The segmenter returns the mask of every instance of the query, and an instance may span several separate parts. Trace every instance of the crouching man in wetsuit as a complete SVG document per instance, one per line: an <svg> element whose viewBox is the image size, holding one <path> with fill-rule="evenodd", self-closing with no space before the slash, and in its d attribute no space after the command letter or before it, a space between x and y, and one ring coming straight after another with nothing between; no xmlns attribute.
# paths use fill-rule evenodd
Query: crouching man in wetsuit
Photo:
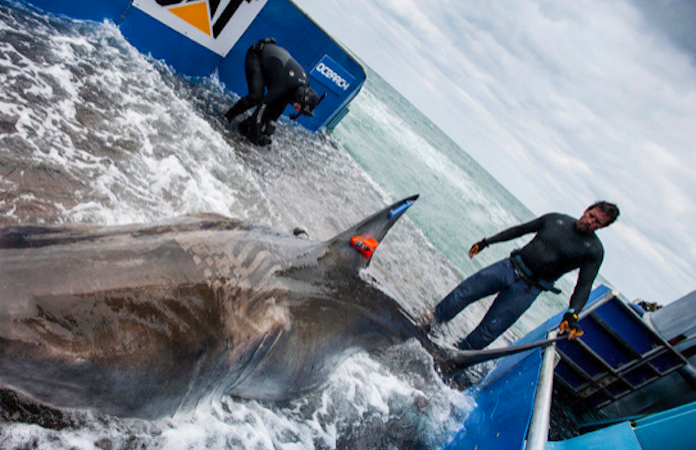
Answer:
<svg viewBox="0 0 696 450"><path fill-rule="evenodd" d="M270 145L271 137L275 130L274 121L278 119L288 104L292 104L298 114L291 116L293 120L302 114L312 116L314 109L320 101L315 91L309 87L307 75L299 63L293 59L287 51L275 44L275 38L265 38L250 47L245 56L245 70L248 87L248 94L237 102L225 115L226 119L231 122L234 118L255 106L254 114L239 124L238 128L241 134L245 136L255 145Z"/></svg>
<svg viewBox="0 0 696 450"><path fill-rule="evenodd" d="M478 350L486 347L510 327L530 306L542 291L561 292L552 285L556 280L566 273L579 268L579 273L568 311L564 314L560 328L562 333L569 332L571 340L581 335L582 331L578 324L578 314L585 305L603 259L604 249L594 231L612 224L620 214L616 205L603 201L591 205L578 220L558 212L547 214L529 222L505 230L489 238L485 238L472 246L469 252L470 259L491 244L512 240L530 233L537 234L523 249L513 251L509 257L481 270L465 280L440 302L424 327L428 331L431 324L449 321L470 304L487 296L499 293L480 323L466 338L456 345L463 350Z"/></svg>

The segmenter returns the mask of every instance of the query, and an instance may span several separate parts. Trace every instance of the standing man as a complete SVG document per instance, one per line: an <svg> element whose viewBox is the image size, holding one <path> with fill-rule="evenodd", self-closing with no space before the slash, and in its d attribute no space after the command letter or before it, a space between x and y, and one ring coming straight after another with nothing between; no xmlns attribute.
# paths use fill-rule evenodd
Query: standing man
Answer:
<svg viewBox="0 0 696 450"><path fill-rule="evenodd" d="M237 102L225 115L226 119L231 122L234 118L253 107L257 107L253 114L247 119L239 124L239 132L256 145L270 145L275 128L272 122L278 119L288 104L292 104L297 113L290 118L294 120L302 114L310 116L320 100L314 90L308 86L308 79L304 69L285 49L276 45L274 38L265 38L250 47L245 56L245 71L248 87L248 94Z"/></svg>
<svg viewBox="0 0 696 450"><path fill-rule="evenodd" d="M440 323L449 321L470 304L489 295L498 294L482 321L466 338L456 345L463 350L477 350L486 347L510 327L529 307L542 291L561 292L552 285L561 275L579 268L578 280L571 298L568 311L564 314L560 328L562 332L569 331L571 340L583 334L578 324L578 315L587 301L593 282L597 275L604 256L603 246L594 231L612 224L620 214L616 205L602 201L589 206L579 219L558 213L550 213L531 221L505 230L489 238L485 238L472 246L468 256L472 258L491 244L508 241L530 233L536 234L532 241L519 250L512 251L511 256L481 270L465 280L438 304L433 315L423 328L428 329L431 322Z"/></svg>

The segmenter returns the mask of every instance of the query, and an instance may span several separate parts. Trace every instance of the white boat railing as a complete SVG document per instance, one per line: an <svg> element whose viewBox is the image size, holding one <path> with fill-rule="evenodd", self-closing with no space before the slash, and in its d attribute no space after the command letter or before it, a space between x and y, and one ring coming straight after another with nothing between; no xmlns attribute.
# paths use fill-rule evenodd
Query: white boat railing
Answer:
<svg viewBox="0 0 696 450"><path fill-rule="evenodd" d="M555 343L546 347L543 351L541 369L533 406L533 411L528 433L526 447L527 450L545 450L548 437L549 426L553 387L554 370L558 360L558 356L555 349ZM551 331L546 337L550 339L556 337L557 331Z"/></svg>
<svg viewBox="0 0 696 450"><path fill-rule="evenodd" d="M541 368L530 421L525 448L525 450L545 450L548 438L553 388L554 370L560 359L556 351L556 345L553 344L546 347L543 351ZM583 310L580 315L580 320L588 315L614 297L618 295L618 291L611 290ZM559 332L557 326L546 335L548 339L555 338Z"/></svg>

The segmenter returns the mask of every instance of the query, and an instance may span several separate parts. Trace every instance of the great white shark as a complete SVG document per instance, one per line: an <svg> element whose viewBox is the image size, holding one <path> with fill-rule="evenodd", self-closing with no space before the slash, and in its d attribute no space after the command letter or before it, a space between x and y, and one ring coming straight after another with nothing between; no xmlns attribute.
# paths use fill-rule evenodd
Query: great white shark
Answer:
<svg viewBox="0 0 696 450"><path fill-rule="evenodd" d="M309 240L213 214L189 215L151 224L119 226L77 225L54 226L20 225L0 227L0 385L42 404L62 408L83 408L123 417L156 418L195 408L198 403L228 395L267 401L289 401L320 387L344 360L356 352L386 347L416 338L447 371L541 345L473 352L459 352L441 348L430 339L398 301L362 278L359 273L370 261L371 253L357 250L353 237L377 245L418 196L412 196L387 207L326 242Z"/></svg>

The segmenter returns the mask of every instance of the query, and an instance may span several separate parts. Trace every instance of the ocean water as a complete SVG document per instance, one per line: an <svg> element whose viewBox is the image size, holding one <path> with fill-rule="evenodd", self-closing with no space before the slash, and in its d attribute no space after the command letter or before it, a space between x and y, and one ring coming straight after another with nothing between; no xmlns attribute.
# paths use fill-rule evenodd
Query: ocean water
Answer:
<svg viewBox="0 0 696 450"><path fill-rule="evenodd" d="M468 274L505 256L515 245L498 244L471 261L466 254L471 243L533 216L529 211L395 90L371 71L363 91L351 106L351 111L331 135L312 134L283 119L270 148L259 149L248 145L227 129L221 115L234 101L216 78L185 80L158 62L143 56L127 43L113 24L84 22L38 13L14 2L0 1L0 225L20 223L86 223L119 224L150 221L193 212L214 212L287 231L303 225L313 239L326 240L390 202L419 192L423 196L387 236L369 267L370 274L416 316L431 308ZM220 404L202 405L192 414L153 421L125 420L83 411L50 411L16 416L0 415L0 449L224 449L439 448L455 433L474 406L471 391L454 389L440 380L427 354L414 342L374 354L358 354L342 365L323 389L295 402L281 405L227 398ZM565 295L541 297L527 314L494 345L505 345L562 308L574 279L561 280ZM435 334L444 344L464 337L483 315L488 303L482 300Z"/></svg>

